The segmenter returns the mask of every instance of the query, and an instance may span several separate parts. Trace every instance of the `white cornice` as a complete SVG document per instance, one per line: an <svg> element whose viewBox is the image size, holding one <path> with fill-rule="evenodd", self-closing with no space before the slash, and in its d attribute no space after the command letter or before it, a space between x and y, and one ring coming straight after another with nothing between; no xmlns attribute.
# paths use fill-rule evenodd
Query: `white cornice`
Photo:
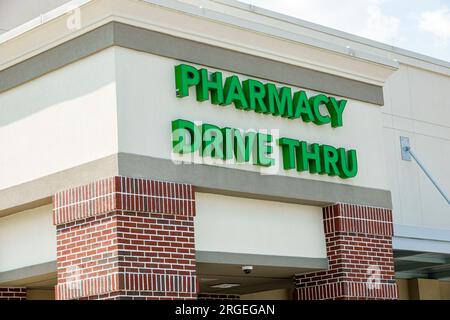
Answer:
<svg viewBox="0 0 450 320"><path fill-rule="evenodd" d="M378 85L382 85L390 74L399 67L396 61L368 53L364 51L351 49L266 25L174 0L75 0L0 36L0 69L6 68L57 45L76 37L110 21L117 21L169 34L279 61ZM65 16L77 7L81 7L82 24L80 30L69 31L65 26ZM253 37L262 37L271 42L277 42L278 46L259 46L237 38L243 34ZM209 30L215 26L217 30L228 28L230 35L227 39ZM197 26L177 22L181 19L192 22Z"/></svg>

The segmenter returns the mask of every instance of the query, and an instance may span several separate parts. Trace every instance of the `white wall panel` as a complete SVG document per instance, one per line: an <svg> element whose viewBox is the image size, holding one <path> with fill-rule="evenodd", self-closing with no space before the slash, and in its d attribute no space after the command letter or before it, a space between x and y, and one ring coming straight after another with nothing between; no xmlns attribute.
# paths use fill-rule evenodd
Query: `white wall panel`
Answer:
<svg viewBox="0 0 450 320"><path fill-rule="evenodd" d="M306 206L301 205L224 196L200 193L196 193L197 213L195 220L195 239L196 250L205 251L257 254L299 257L326 258L325 241L322 218L322 209L318 207Z"/></svg>
<svg viewBox="0 0 450 320"><path fill-rule="evenodd" d="M10 90L0 95L0 145L2 149L0 153L0 189L19 184L113 154L117 152L117 125L114 50L109 49Z"/></svg>
<svg viewBox="0 0 450 320"><path fill-rule="evenodd" d="M450 97L448 93L450 86L450 78L433 72L408 66L402 64L400 69L391 76L386 85L385 92L386 107L383 111L384 115L384 140L386 165L390 176L390 189L393 197L394 221L401 224L450 229L450 207L414 161L401 161L399 136L409 136L412 149L445 191L450 195L450 169L449 165L450 145Z"/></svg>
<svg viewBox="0 0 450 320"><path fill-rule="evenodd" d="M14 214L6 217L0 218L0 272L17 269L24 267L48 262L56 260L56 228L53 224L52 213L52 207L49 205Z"/></svg>

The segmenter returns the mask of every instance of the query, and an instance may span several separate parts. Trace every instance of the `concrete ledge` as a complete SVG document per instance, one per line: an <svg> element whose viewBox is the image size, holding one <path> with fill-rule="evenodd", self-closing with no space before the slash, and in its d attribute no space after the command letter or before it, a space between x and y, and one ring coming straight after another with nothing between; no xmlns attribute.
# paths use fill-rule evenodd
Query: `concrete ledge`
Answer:
<svg viewBox="0 0 450 320"><path fill-rule="evenodd" d="M202 164L188 164L176 165L170 160L154 158L133 154L119 153L119 175L134 177L149 178L159 180L172 181L193 184L198 192L202 192L249 198L302 204L306 205L325 206L339 202L392 209L392 204L390 191L308 179L280 176L269 176L249 171Z"/></svg>
<svg viewBox="0 0 450 320"><path fill-rule="evenodd" d="M450 254L450 230L448 229L425 227L409 225L394 224L394 229L393 246L394 250L401 250L419 252L428 252L446 254Z"/></svg>
<svg viewBox="0 0 450 320"><path fill-rule="evenodd" d="M55 278L57 268L56 261L52 261L50 262L44 263L3 272L0 272L0 286L5 285L22 285L26 284Z"/></svg>
<svg viewBox="0 0 450 320"><path fill-rule="evenodd" d="M275 256L269 255L249 254L220 252L200 251L196 251L196 263L209 263L220 264L245 265L260 266L271 267L290 268L309 269L328 269L328 258L322 258L297 257L285 256Z"/></svg>
<svg viewBox="0 0 450 320"><path fill-rule="evenodd" d="M124 24L114 23L114 44L126 48L198 64L282 83L298 87L341 96L378 105L384 105L382 87L322 72L268 59L185 39L172 36Z"/></svg>
<svg viewBox="0 0 450 320"><path fill-rule="evenodd" d="M193 184L197 191L201 192L248 198L318 206L325 206L339 202L392 209L391 195L390 191L308 179L280 176L265 176L255 172L202 164L191 164L175 165L171 160L124 153L119 153L25 183L6 189L0 190L0 217L51 203L51 198L56 192L88 183L105 178L118 175L137 178L142 178Z"/></svg>
<svg viewBox="0 0 450 320"><path fill-rule="evenodd" d="M113 36L113 26L111 23L86 33L81 36L50 49L4 70L0 71L0 93L8 90L37 78L93 54L114 45Z"/></svg>
<svg viewBox="0 0 450 320"><path fill-rule="evenodd" d="M406 238L423 239L425 240L444 241L450 242L450 229L435 228L410 225L394 224L394 237Z"/></svg>
<svg viewBox="0 0 450 320"><path fill-rule="evenodd" d="M81 185L104 178L117 175L118 169L117 154L100 159L69 169L40 178L18 185L6 189L0 190L0 217L41 206L51 203L52 197L56 192Z"/></svg>

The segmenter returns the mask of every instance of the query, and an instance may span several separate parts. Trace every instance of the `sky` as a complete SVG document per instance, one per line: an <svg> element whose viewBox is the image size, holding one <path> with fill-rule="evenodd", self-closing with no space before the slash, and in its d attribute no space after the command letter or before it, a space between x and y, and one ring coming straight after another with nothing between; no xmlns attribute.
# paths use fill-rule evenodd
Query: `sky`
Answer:
<svg viewBox="0 0 450 320"><path fill-rule="evenodd" d="M322 25L416 52L450 62L450 0L239 0L258 6Z"/></svg>

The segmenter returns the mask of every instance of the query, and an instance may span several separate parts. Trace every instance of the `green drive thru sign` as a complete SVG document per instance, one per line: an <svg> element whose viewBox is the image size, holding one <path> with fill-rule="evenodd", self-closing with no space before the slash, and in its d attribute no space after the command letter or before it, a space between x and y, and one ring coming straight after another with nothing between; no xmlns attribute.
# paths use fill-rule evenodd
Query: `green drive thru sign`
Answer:
<svg viewBox="0 0 450 320"><path fill-rule="evenodd" d="M344 178L351 178L356 176L358 170L356 151L327 145L309 144L305 141L282 137L275 142L271 134L255 132L244 132L238 129L226 127L221 128L212 124L204 123L198 126L189 120L178 119L172 122L173 151L181 154L199 152L201 156L229 160L233 160L237 163L251 162L256 165L265 166L271 166L275 164L275 160L270 156L273 152L273 143L277 143L282 149L283 166L285 170L295 169L300 172L305 171ZM310 97L302 90L294 92L288 87L278 87L272 83L263 83L257 80L249 79L241 81L235 74L224 79L221 72L210 73L207 69L198 69L189 65L181 64L175 67L176 88L177 98L183 98L189 96L191 88L195 88L196 98L198 102L209 101L213 104L224 106L232 105L240 111L250 111L284 118L292 120L300 119L304 122L311 122L317 125L324 125L329 124L334 128L343 127L343 114L347 101L320 94ZM323 112L322 104L328 112Z"/></svg>

